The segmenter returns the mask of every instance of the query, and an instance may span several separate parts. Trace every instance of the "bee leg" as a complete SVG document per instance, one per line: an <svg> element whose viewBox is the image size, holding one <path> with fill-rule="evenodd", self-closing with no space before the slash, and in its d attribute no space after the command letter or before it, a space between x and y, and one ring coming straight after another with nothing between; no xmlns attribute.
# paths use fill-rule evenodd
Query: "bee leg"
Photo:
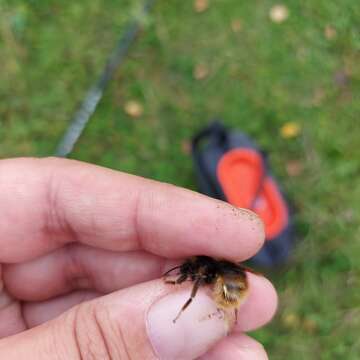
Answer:
<svg viewBox="0 0 360 360"><path fill-rule="evenodd" d="M173 323L175 323L178 319L183 311L189 306L193 299L195 297L200 285L201 281L201 279L197 279L194 284L193 288L192 289L191 295L190 297L182 307L177 315L173 320Z"/></svg>
<svg viewBox="0 0 360 360"><path fill-rule="evenodd" d="M173 284L173 285L182 283L183 282L187 279L187 275L185 274L182 275L175 280L166 280L165 278L165 283L169 284Z"/></svg>
<svg viewBox="0 0 360 360"><path fill-rule="evenodd" d="M172 268L167 271L163 274L163 277L167 276L168 274L174 270L175 270L181 267L182 266L176 266Z"/></svg>
<svg viewBox="0 0 360 360"><path fill-rule="evenodd" d="M234 311L235 315L235 324L237 324L238 318L238 310L236 307Z"/></svg>

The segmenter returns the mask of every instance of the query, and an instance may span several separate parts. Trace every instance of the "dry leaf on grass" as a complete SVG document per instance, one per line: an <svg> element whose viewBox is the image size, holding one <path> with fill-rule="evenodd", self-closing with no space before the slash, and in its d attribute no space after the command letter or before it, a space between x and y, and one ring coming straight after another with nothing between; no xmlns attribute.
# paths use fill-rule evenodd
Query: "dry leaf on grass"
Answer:
<svg viewBox="0 0 360 360"><path fill-rule="evenodd" d="M285 21L288 18L289 14L288 8L284 5L278 4L271 7L269 15L271 20L276 23L281 23Z"/></svg>
<svg viewBox="0 0 360 360"><path fill-rule="evenodd" d="M324 33L325 37L327 40L331 40L335 38L337 34L336 29L330 25L326 25L325 30L324 28Z"/></svg>
<svg viewBox="0 0 360 360"><path fill-rule="evenodd" d="M280 132L281 137L285 138L283 139L288 139L296 137L300 134L301 130L301 129L299 124L295 122L287 122L281 127Z"/></svg>
<svg viewBox="0 0 360 360"><path fill-rule="evenodd" d="M291 160L286 163L286 168L287 174L291 177L295 177L301 175L304 169L304 166L302 162L298 160Z"/></svg>
<svg viewBox="0 0 360 360"><path fill-rule="evenodd" d="M282 322L284 326L291 329L295 329L299 327L300 323L300 319L299 316L295 313L289 313L282 316Z"/></svg>
<svg viewBox="0 0 360 360"><path fill-rule="evenodd" d="M206 78L209 74L209 69L207 65L203 63L201 63L196 65L193 71L193 77L197 80L202 80Z"/></svg>
<svg viewBox="0 0 360 360"><path fill-rule="evenodd" d="M131 101L126 102L124 106L124 110L126 114L133 118L137 118L141 116L143 113L143 107L139 102L134 100L129 100Z"/></svg>
<svg viewBox="0 0 360 360"><path fill-rule="evenodd" d="M195 0L194 3L194 10L199 13L203 12L207 10L209 6L209 1L207 0Z"/></svg>
<svg viewBox="0 0 360 360"><path fill-rule="evenodd" d="M235 20L232 20L231 24L231 28L234 33L238 33L239 32L242 30L242 24L241 20L237 19L233 19Z"/></svg>
<svg viewBox="0 0 360 360"><path fill-rule="evenodd" d="M307 318L305 318L302 324L304 329L307 333L312 334L316 332L318 327L317 328L317 324L314 320Z"/></svg>
<svg viewBox="0 0 360 360"><path fill-rule="evenodd" d="M190 155L191 153L191 142L187 139L185 139L181 141L181 152L186 155Z"/></svg>

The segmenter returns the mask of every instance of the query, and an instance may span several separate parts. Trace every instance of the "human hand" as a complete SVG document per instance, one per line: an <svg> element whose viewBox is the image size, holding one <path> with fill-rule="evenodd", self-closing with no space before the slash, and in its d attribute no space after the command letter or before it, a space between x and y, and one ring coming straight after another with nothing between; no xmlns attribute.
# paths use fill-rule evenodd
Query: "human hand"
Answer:
<svg viewBox="0 0 360 360"><path fill-rule="evenodd" d="M160 275L175 261L194 255L206 255L238 261L251 257L262 245L264 238L263 226L256 215L191 191L75 161L59 159L9 159L0 162L0 359L143 359L193 359L201 356L205 359L266 359L266 353L259 343L244 334L263 325L270 320L276 310L277 298L274 288L265 278L249 273L250 294L238 313L238 322L228 335L228 322L218 317L206 317L216 311L216 305L201 288L195 299L174 325L172 320L189 295L192 283L174 287L165 284Z"/></svg>

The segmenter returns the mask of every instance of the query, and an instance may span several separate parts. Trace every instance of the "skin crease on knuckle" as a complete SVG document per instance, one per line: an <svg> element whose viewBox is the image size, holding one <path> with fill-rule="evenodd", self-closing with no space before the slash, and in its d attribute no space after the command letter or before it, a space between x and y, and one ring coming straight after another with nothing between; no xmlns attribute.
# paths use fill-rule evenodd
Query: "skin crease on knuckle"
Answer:
<svg viewBox="0 0 360 360"><path fill-rule="evenodd" d="M77 353L80 359L103 359L107 360L118 359L130 359L126 344L119 328L114 326L111 321L106 306L102 307L100 302L94 306L91 302L81 304L75 307L72 318L72 323L73 335Z"/></svg>

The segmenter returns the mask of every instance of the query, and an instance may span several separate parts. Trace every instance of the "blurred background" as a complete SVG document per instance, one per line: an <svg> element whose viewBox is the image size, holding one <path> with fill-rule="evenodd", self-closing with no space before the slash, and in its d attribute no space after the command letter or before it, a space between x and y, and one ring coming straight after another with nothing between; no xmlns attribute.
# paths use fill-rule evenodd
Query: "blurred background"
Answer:
<svg viewBox="0 0 360 360"><path fill-rule="evenodd" d="M268 153L272 169L293 204L298 242L289 266L270 275L280 293L280 308L275 320L265 328L252 334L263 343L272 359L360 359L360 223L359 219L360 199L360 100L360 6L357 0L328 1L322 0L287 0L280 3L268 0L245 1L233 0L158 0L150 14L141 18L143 30L107 89L100 104L70 157L189 188L197 189L190 154L190 137L215 116L221 116L226 124L246 132ZM142 2L133 0L95 0L84 2L45 0L0 0L0 157L51 155L89 87L95 81L129 20L139 16Z"/></svg>

